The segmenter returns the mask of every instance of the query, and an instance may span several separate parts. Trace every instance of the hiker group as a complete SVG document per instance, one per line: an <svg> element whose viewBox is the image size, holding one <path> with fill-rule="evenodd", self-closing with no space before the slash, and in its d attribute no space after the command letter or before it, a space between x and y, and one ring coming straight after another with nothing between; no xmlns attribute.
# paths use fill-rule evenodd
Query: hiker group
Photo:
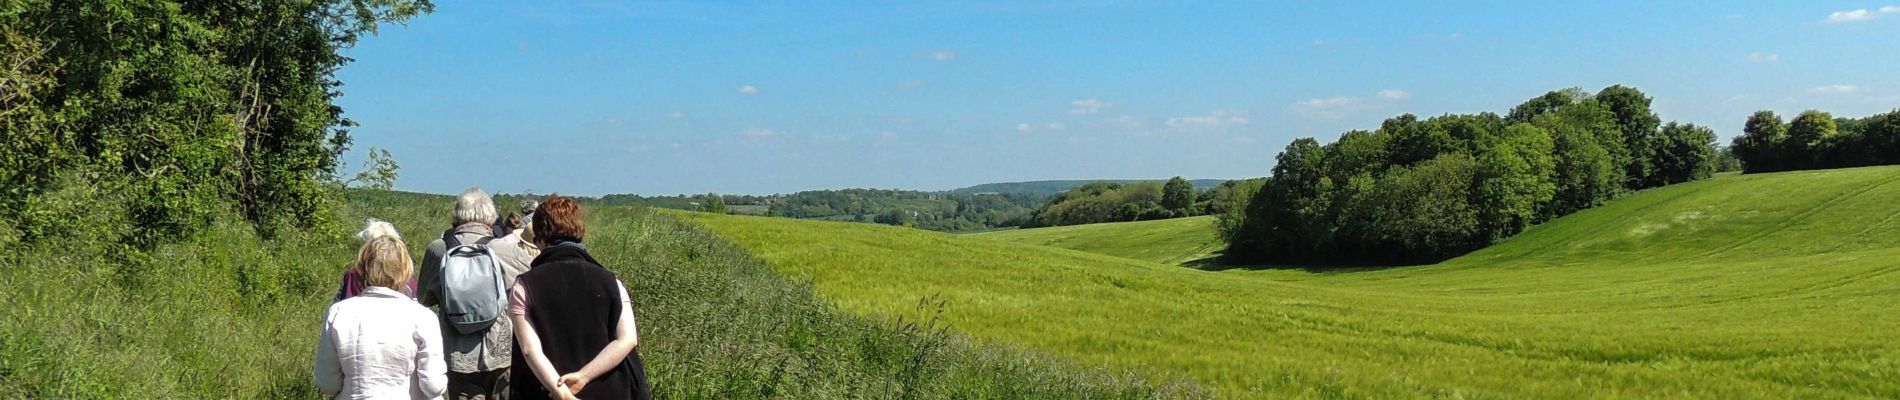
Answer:
<svg viewBox="0 0 1900 400"><path fill-rule="evenodd" d="M315 380L320 391L335 398L494 399L650 399L652 391L636 348L639 338L632 306L624 284L588 252L580 205L570 197L554 196L527 202L520 211L499 219L493 199L477 187L456 195L449 229L428 244L420 264L413 263L407 245L391 223L371 219L356 237L362 243L355 262L348 268L321 325L314 366Z"/></svg>

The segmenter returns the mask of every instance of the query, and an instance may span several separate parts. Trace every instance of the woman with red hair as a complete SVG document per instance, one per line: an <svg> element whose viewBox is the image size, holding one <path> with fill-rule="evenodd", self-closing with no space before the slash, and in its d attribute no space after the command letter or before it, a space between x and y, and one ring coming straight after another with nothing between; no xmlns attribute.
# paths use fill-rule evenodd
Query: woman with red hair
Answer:
<svg viewBox="0 0 1900 400"><path fill-rule="evenodd" d="M539 398L650 399L652 393L637 351L638 334L631 303L623 283L589 254L582 242L585 236L581 208L572 198L555 195L544 199L536 209L531 224L541 254L532 261L530 270L520 275L510 290L506 313L515 325L514 360L526 362L529 368L514 368L512 396L519 399Z"/></svg>

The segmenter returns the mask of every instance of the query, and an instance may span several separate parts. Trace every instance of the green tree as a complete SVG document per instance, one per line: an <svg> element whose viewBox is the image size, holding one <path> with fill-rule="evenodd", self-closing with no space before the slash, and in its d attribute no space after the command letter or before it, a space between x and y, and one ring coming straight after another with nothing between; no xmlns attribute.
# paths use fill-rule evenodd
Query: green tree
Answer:
<svg viewBox="0 0 1900 400"><path fill-rule="evenodd" d="M1733 145L1730 146L1721 146L1716 149L1715 161L1713 161L1714 169L1715 173L1736 172L1743 171L1742 161L1736 156Z"/></svg>
<svg viewBox="0 0 1900 400"><path fill-rule="evenodd" d="M1620 132L1616 126L1613 114L1603 105L1594 101L1584 101L1535 118L1533 123L1551 133L1556 164L1555 176L1557 192L1542 219L1563 215L1596 206L1622 192L1625 170L1617 162L1616 149L1621 148Z"/></svg>
<svg viewBox="0 0 1900 400"><path fill-rule="evenodd" d="M1600 91L1593 99L1607 106L1614 115L1628 157L1620 160L1625 170L1626 188L1637 189L1660 186L1661 182L1653 176L1656 168L1657 129L1661 119L1651 111L1651 98L1635 88L1619 85L1613 85Z"/></svg>
<svg viewBox="0 0 1900 400"><path fill-rule="evenodd" d="M1573 87L1561 90L1553 91L1531 99L1517 106L1513 107L1505 118L1507 123L1520 123L1529 122L1538 116L1556 111L1562 108L1582 101L1589 98L1590 94L1581 89Z"/></svg>
<svg viewBox="0 0 1900 400"><path fill-rule="evenodd" d="M1481 237L1487 242L1511 236L1533 223L1538 222L1556 193L1556 162L1552 156L1554 145L1551 136L1546 130L1527 123L1520 123L1509 127L1498 134L1481 138L1479 155L1475 158L1475 175L1478 182L1472 203L1477 207Z"/></svg>
<svg viewBox="0 0 1900 400"><path fill-rule="evenodd" d="M1214 190L1220 196L1209 202L1208 213L1216 216L1216 223L1221 239L1231 239L1239 232L1244 219L1248 201L1254 197L1268 179L1258 178L1236 181L1229 181Z"/></svg>
<svg viewBox="0 0 1900 400"><path fill-rule="evenodd" d="M703 211L718 214L728 214L729 210L722 196L716 193L709 193L701 197Z"/></svg>
<svg viewBox="0 0 1900 400"><path fill-rule="evenodd" d="M326 0L299 2L202 2L85 0L69 2L23 0L0 5L1 58L13 58L8 74L22 74L21 92L37 111L16 111L7 121L36 120L28 145L56 148L42 165L85 172L90 180L125 181L130 197L126 210L135 231L125 240L139 246L190 233L207 224L218 203L229 201L267 235L284 222L304 226L320 224L333 216L323 210L340 155L351 142L346 128L354 125L332 101L339 93L335 72L351 60L341 53L383 23L400 22L433 9L427 0ZM1 175L13 180L16 171L41 176L33 168L15 169L0 161ZM42 179L24 183L16 193L30 193L47 187ZM11 125L4 136L27 133ZM27 102L7 100L9 109Z"/></svg>
<svg viewBox="0 0 1900 400"><path fill-rule="evenodd" d="M1717 154L1714 144L1716 140L1716 133L1711 129L1691 124L1680 124L1672 122L1661 128L1659 133L1660 145L1657 155L1656 174L1664 185L1708 178L1716 169L1716 160Z"/></svg>
<svg viewBox="0 0 1900 400"><path fill-rule="evenodd" d="M1161 207L1180 215L1189 215L1194 204L1196 195L1194 186L1182 177L1177 176L1168 180L1162 187Z"/></svg>
<svg viewBox="0 0 1900 400"><path fill-rule="evenodd" d="M1834 137L1838 132L1837 123L1829 114L1816 110L1806 110L1788 124L1786 140L1782 150L1784 155L1783 160L1790 163L1790 169L1805 169L1814 168L1822 164L1819 156L1824 143Z"/></svg>
<svg viewBox="0 0 1900 400"><path fill-rule="evenodd" d="M1483 246L1478 210L1469 200L1477 168L1473 157L1462 154L1445 154L1412 167L1389 171L1377 185L1375 218L1382 224L1380 235L1399 247L1395 259L1412 263L1437 261Z"/></svg>
<svg viewBox="0 0 1900 400"><path fill-rule="evenodd" d="M368 159L364 164L364 169L347 182L346 185L353 185L357 187L386 190L392 190L399 172L400 167L388 150L379 148L372 148L367 151Z"/></svg>
<svg viewBox="0 0 1900 400"><path fill-rule="evenodd" d="M1749 173L1780 171L1792 168L1788 159L1790 151L1787 135L1787 126L1780 117L1771 111L1764 110L1755 112L1747 119L1742 134L1733 139L1731 147L1736 156L1741 161L1744 171Z"/></svg>

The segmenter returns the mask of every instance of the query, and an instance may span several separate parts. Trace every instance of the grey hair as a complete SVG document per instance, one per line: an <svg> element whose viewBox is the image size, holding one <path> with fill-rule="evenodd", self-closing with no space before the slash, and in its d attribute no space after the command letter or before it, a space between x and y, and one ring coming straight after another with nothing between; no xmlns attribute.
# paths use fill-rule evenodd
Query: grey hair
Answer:
<svg viewBox="0 0 1900 400"><path fill-rule="evenodd" d="M360 243L366 243L372 240L382 237L392 237L401 240L401 237L393 224L374 218L368 218L362 230L357 233L356 236Z"/></svg>
<svg viewBox="0 0 1900 400"><path fill-rule="evenodd" d="M457 195L452 214L454 225L460 225L477 222L487 224L493 223L497 218L496 208L490 196L477 186L464 191Z"/></svg>

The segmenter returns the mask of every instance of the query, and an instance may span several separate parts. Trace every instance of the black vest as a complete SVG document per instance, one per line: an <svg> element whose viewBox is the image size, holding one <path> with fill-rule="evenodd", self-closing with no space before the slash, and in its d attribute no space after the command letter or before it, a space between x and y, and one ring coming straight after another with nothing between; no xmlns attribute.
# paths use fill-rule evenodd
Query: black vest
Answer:
<svg viewBox="0 0 1900 400"><path fill-rule="evenodd" d="M532 261L530 270L518 276L517 284L525 286L529 301L525 317L536 332L542 350L559 375L577 371L591 361L613 338L618 321L621 302L618 279L584 251L570 246L554 246L546 249ZM589 382L578 397L589 399L650 399L651 392L637 348L620 365ZM522 355L517 343L513 348L513 359L517 361L511 369L512 398L523 399L544 398L548 396Z"/></svg>

